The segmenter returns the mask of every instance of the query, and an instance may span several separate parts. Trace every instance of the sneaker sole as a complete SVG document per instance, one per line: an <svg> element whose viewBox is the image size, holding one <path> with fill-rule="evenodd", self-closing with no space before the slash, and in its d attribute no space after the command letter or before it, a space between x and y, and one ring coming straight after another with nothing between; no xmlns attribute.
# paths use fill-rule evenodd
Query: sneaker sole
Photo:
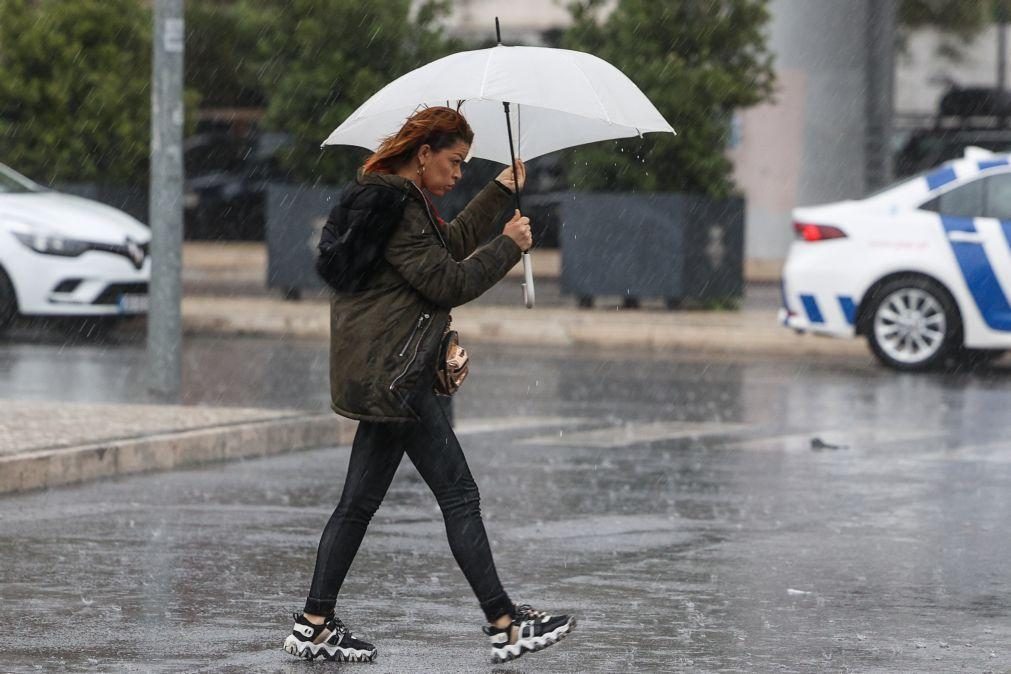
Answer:
<svg viewBox="0 0 1011 674"><path fill-rule="evenodd" d="M532 637L518 640L516 644L511 644L501 648L493 649L491 660L493 664L499 664L513 660L520 657L525 653L539 651L557 643L566 637L576 627L576 619L572 617L568 621L551 632L539 637Z"/></svg>
<svg viewBox="0 0 1011 674"><path fill-rule="evenodd" d="M338 647L328 647L324 644L312 644L299 641L292 636L288 636L285 641L283 647L284 651L296 657L308 660L314 660L318 657L328 661L343 662L373 662L377 656L377 650L346 649Z"/></svg>

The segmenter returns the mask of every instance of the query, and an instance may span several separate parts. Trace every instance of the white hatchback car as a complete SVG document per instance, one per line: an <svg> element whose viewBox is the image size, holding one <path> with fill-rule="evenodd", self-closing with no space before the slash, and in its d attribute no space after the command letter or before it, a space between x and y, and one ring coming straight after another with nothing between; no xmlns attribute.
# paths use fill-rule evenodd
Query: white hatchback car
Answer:
<svg viewBox="0 0 1011 674"><path fill-rule="evenodd" d="M863 199L793 210L794 227L799 239L792 245L783 272L783 308L780 313L781 323L798 331L845 337L864 335L878 360L899 370L921 370L940 365L954 358L985 359L1000 355L1011 343L1011 155L996 155L978 148L968 148L964 156Z"/></svg>
<svg viewBox="0 0 1011 674"><path fill-rule="evenodd" d="M147 312L150 265L148 250L151 235L148 227L121 211L94 201L46 189L0 163L0 330L8 326L16 315L98 317L142 314Z"/></svg>

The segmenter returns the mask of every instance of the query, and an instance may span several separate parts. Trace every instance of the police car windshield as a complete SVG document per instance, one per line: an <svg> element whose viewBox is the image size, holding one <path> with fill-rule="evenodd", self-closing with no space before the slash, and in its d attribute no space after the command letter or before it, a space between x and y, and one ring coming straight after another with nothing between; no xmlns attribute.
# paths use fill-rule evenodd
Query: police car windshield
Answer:
<svg viewBox="0 0 1011 674"><path fill-rule="evenodd" d="M30 180L1 164L0 165L0 194L7 193L30 193L42 191L42 189Z"/></svg>

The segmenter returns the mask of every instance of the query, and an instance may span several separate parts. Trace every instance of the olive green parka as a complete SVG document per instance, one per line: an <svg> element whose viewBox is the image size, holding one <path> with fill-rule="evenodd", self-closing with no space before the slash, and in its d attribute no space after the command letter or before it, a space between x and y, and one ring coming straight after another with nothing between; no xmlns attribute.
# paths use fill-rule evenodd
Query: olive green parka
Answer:
<svg viewBox="0 0 1011 674"><path fill-rule="evenodd" d="M435 367L441 341L448 324L450 309L475 299L497 283L521 258L521 248L509 237L501 233L499 217L511 201L511 193L495 181L490 182L457 217L442 228L418 187L411 180L395 175L370 173L357 176L358 186L371 186L389 198L406 199L401 220L395 227L364 289L353 293L335 293L331 301L330 368L332 410L343 416L360 420L404 422L417 419L405 399L422 378L427 382Z"/></svg>

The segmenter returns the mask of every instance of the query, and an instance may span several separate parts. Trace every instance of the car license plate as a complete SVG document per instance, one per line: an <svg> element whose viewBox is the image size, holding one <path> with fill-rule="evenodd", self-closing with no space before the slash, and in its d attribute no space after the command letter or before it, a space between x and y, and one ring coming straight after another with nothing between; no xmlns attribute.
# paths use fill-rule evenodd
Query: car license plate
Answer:
<svg viewBox="0 0 1011 674"><path fill-rule="evenodd" d="M146 313L149 308L149 299L148 295L134 294L124 294L119 297L118 305L119 313L124 314Z"/></svg>

